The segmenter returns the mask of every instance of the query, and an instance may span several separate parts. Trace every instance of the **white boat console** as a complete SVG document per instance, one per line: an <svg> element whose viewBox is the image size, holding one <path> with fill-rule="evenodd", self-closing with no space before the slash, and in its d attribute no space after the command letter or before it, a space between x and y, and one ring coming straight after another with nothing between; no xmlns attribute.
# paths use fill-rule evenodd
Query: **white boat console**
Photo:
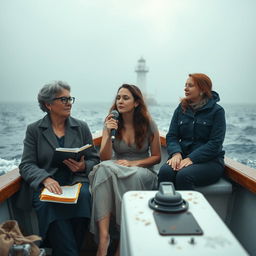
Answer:
<svg viewBox="0 0 256 256"><path fill-rule="evenodd" d="M187 255L192 256L205 255L209 256L212 255L216 256L221 255L243 256L248 254L218 215L200 192L192 191L178 191L185 201L189 203L187 211L193 216L202 231L201 233L186 234L160 235L153 213L156 212L148 206L148 201L155 197L157 191L130 191L124 194L122 206L121 239L120 243L121 249L121 256L166 256ZM176 227L170 226L169 229L175 229Z"/></svg>

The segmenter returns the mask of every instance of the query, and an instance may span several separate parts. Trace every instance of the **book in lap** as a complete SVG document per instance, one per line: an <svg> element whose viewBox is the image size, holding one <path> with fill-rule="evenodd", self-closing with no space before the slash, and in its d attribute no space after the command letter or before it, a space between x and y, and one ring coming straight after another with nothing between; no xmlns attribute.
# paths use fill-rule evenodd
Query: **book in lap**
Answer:
<svg viewBox="0 0 256 256"><path fill-rule="evenodd" d="M77 184L69 186L61 186L62 190L62 194L56 194L49 191L48 189L44 188L41 193L40 195L40 199L41 201L50 202L60 203L71 204L76 204L79 196L80 190L82 185L81 183L77 183Z"/></svg>
<svg viewBox="0 0 256 256"><path fill-rule="evenodd" d="M84 155L85 150L86 150L92 146L91 144L87 144L79 148L56 148L53 156L51 166L54 167L61 165L64 160L67 159L71 158L77 161L79 161L82 156L83 155Z"/></svg>

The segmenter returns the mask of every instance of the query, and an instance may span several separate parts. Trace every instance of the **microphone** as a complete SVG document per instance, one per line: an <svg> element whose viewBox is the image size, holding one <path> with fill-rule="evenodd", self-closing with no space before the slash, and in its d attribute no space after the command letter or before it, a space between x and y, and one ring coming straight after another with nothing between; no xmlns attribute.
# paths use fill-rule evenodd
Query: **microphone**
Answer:
<svg viewBox="0 0 256 256"><path fill-rule="evenodd" d="M120 113L116 110L112 110L110 114L112 114L112 118L116 120L118 120L119 114ZM115 139L116 131L116 130L117 129L111 129L111 136L112 144Z"/></svg>

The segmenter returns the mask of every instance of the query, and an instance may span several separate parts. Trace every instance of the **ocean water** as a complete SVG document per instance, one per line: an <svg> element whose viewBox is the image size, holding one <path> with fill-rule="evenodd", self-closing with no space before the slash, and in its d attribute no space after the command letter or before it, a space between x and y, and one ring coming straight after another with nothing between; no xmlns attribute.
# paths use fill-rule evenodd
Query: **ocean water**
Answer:
<svg viewBox="0 0 256 256"><path fill-rule="evenodd" d="M35 101L30 103L0 103L0 175L18 166L20 162L23 148L23 142L27 125L43 117L44 113L39 108ZM224 148L228 157L254 168L256 168L256 105L221 105L225 108L227 126L227 130L224 144ZM108 112L110 104L102 103L75 103L72 110L72 116L87 122L92 133L96 133L101 132L103 121ZM150 112L158 126L159 129L163 135L168 131L169 125L173 112L177 104L162 104L149 107Z"/></svg>

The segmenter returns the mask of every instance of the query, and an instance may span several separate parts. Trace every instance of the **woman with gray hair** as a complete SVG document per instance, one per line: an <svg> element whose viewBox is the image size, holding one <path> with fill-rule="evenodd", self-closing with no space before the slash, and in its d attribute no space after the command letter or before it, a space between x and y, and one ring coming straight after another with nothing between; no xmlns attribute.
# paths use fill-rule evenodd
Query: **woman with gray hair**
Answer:
<svg viewBox="0 0 256 256"><path fill-rule="evenodd" d="M28 125L24 142L24 148L21 163L19 167L23 182L22 188L19 196L18 205L25 210L35 208L38 218L40 235L53 249L52 256L78 256L90 218L91 212L91 199L88 182L88 174L99 161L95 146L86 150L80 160L66 159L56 167L52 167L51 162L55 148L60 147L76 148L88 144L93 144L91 133L86 123L70 116L72 105L76 99L70 96L70 86L66 83L61 81L57 81L45 85L40 91L38 95L38 100L41 110L47 113L43 118L29 125ZM66 185L71 185L81 181L82 185L78 200L76 204L65 204L40 201L39 196L42 189L47 188L51 193L62 194L61 186Z"/></svg>

